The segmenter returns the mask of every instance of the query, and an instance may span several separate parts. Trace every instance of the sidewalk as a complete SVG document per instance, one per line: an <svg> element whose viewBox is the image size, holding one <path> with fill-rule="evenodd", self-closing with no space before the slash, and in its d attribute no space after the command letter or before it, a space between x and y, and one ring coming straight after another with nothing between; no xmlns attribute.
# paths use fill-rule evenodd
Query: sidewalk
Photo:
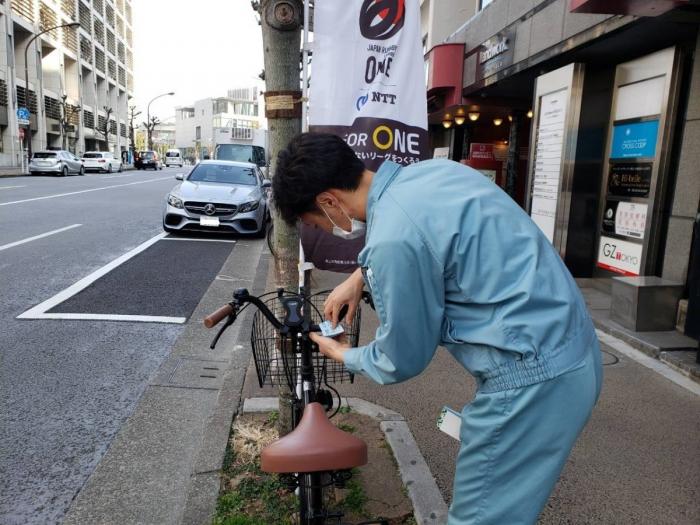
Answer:
<svg viewBox="0 0 700 525"><path fill-rule="evenodd" d="M691 437L700 435L700 397L679 386L604 343L605 382L601 398L588 425L576 446L561 478L540 520L542 524L578 523L652 524L665 523L690 524L700 522L700 510L697 504L697 488L700 475L697 440ZM458 410L473 398L475 382L444 349L439 349L427 370L418 377L399 385L380 386L358 376L353 384L336 385L342 396L360 398L398 412L405 418L445 500L449 503L458 443L435 428L438 412L445 404ZM259 389L252 362L246 375L242 398L277 395L272 389ZM362 312L361 343L371 340L377 327L376 315L366 306ZM317 291L332 287L344 279L343 275L315 270L313 287ZM637 352L624 342L609 338L616 346L623 345L633 353ZM590 293L600 301L598 310L603 310L601 297Z"/></svg>

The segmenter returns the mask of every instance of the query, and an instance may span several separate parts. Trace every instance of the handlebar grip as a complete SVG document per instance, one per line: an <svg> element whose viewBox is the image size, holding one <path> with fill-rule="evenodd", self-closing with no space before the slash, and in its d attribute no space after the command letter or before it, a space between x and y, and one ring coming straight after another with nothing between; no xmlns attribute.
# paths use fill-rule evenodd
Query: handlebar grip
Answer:
<svg viewBox="0 0 700 525"><path fill-rule="evenodd" d="M222 320L233 313L234 311L233 307L229 304L226 304L208 316L204 318L204 324L207 328L211 328L218 324Z"/></svg>

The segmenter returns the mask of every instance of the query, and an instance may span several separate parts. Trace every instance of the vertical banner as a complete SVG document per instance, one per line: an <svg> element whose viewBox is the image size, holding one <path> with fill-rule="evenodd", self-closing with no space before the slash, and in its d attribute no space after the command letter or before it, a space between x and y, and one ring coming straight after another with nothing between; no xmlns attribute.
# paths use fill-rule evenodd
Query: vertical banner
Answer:
<svg viewBox="0 0 700 525"><path fill-rule="evenodd" d="M314 39L309 108L309 131L336 134L346 141L369 170L376 171L386 159L406 166L428 158L427 108L424 63L420 30L420 13L419 0L316 0L314 4ZM301 234L306 257L320 268L333 269L326 264L331 261L343 262L347 271L355 266L356 257L364 242L360 241L322 242L328 235L306 230Z"/></svg>

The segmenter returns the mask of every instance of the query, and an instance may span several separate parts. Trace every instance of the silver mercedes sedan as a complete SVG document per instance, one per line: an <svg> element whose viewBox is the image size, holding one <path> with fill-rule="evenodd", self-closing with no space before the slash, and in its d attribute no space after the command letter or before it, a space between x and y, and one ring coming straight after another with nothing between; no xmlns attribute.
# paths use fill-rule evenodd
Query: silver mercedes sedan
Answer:
<svg viewBox="0 0 700 525"><path fill-rule="evenodd" d="M257 165L252 163L214 160L201 161L188 175L177 174L175 179L183 181L166 194L163 218L163 229L168 232L189 231L221 231L264 236L269 215L267 198L270 181L265 179Z"/></svg>

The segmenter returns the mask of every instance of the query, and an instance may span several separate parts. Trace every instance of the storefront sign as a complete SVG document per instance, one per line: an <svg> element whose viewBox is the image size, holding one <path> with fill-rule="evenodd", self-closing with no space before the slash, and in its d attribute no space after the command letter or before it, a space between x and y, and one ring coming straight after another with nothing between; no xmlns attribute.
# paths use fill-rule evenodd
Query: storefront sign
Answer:
<svg viewBox="0 0 700 525"><path fill-rule="evenodd" d="M436 159L449 159L449 152L450 148L448 147L435 147L434 150L433 158Z"/></svg>
<svg viewBox="0 0 700 525"><path fill-rule="evenodd" d="M626 197L647 197L650 191L652 175L652 163L611 163L609 168L608 187L608 195Z"/></svg>
<svg viewBox="0 0 700 525"><path fill-rule="evenodd" d="M515 31L510 30L498 33L484 42L478 47L476 65L476 81L484 79L513 64Z"/></svg>
<svg viewBox="0 0 700 525"><path fill-rule="evenodd" d="M606 204L603 220L603 232L639 239L643 239L646 225L647 213L648 206L645 204L608 200Z"/></svg>
<svg viewBox="0 0 700 525"><path fill-rule="evenodd" d="M470 151L469 158L473 160L475 159L490 160L494 160L493 144L485 143L470 143Z"/></svg>
<svg viewBox="0 0 700 525"><path fill-rule="evenodd" d="M564 89L559 91L542 96L536 138L534 168L532 188L531 217L552 243L554 236L561 173L561 168L567 100L567 91Z"/></svg>
<svg viewBox="0 0 700 525"><path fill-rule="evenodd" d="M628 276L638 276L641 268L642 254L642 245L605 236L601 236L599 247L597 266L603 269Z"/></svg>
<svg viewBox="0 0 700 525"><path fill-rule="evenodd" d="M610 158L612 159L623 158L639 158L643 157L652 158L655 156L659 122L658 120L626 124L618 124L613 126L613 135Z"/></svg>

